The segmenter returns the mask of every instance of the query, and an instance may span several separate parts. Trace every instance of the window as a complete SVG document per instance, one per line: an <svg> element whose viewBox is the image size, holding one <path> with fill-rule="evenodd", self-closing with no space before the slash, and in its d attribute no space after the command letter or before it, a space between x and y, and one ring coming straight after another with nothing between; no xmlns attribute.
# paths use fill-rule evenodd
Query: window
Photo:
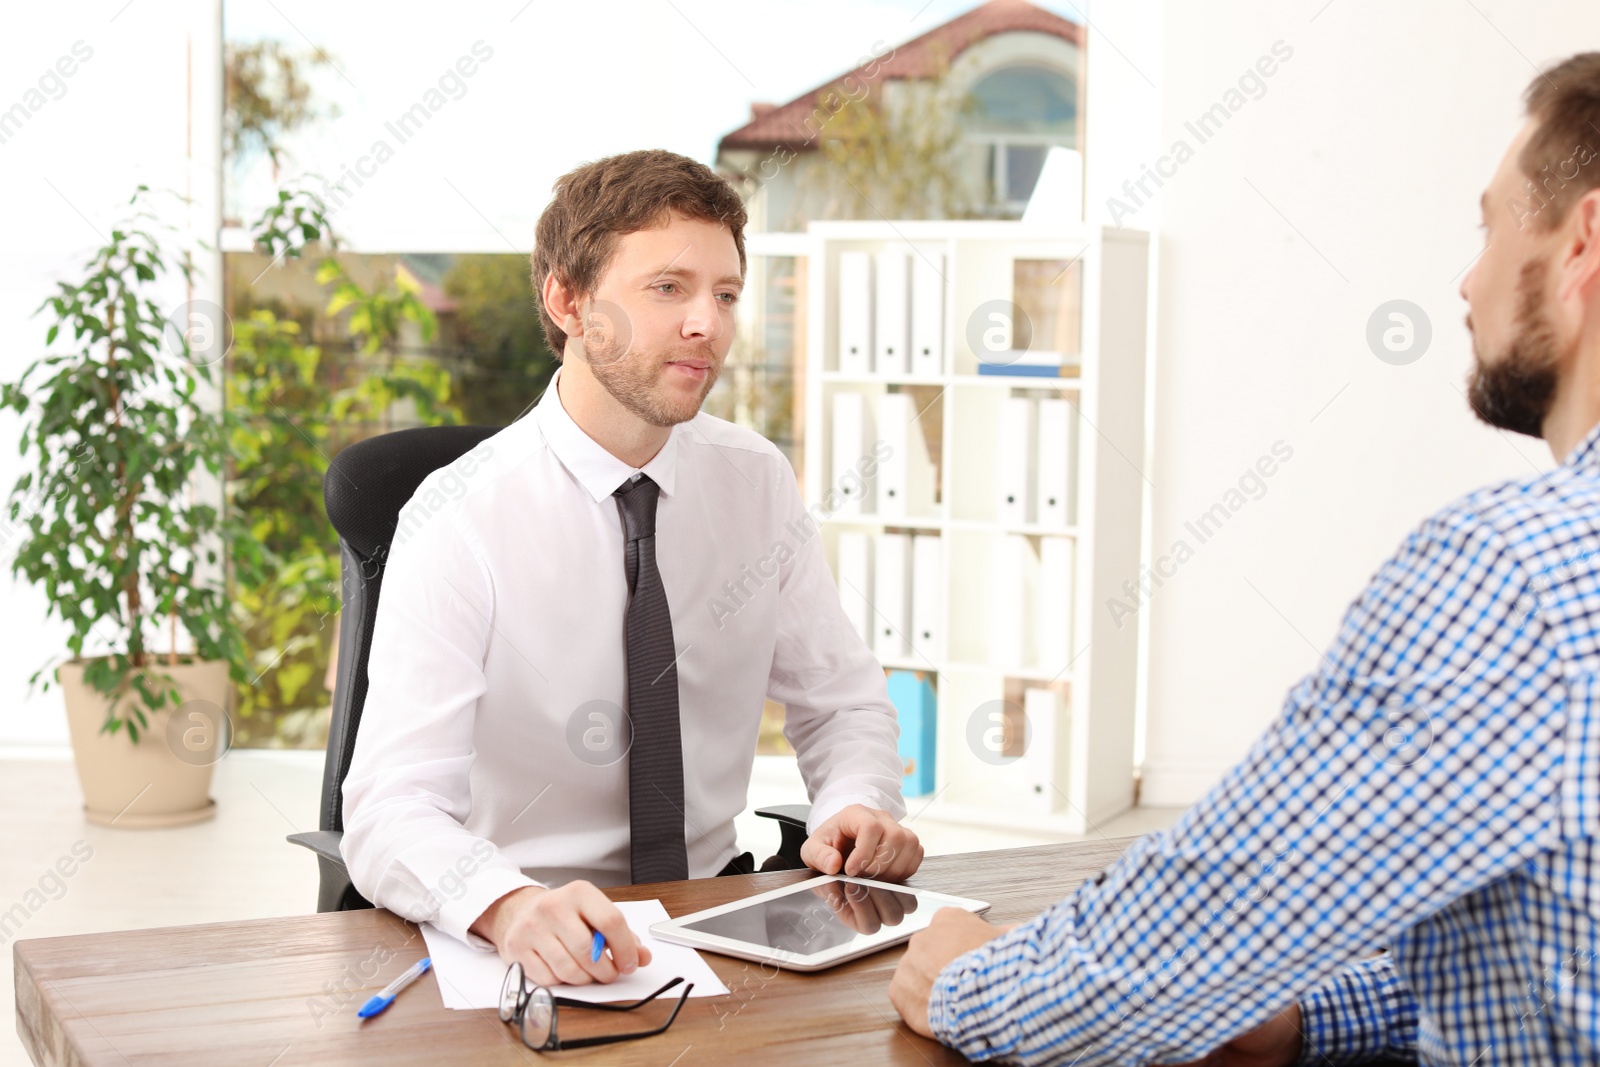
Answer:
<svg viewBox="0 0 1600 1067"><path fill-rule="evenodd" d="M748 254L748 271L743 295L737 305L737 334L717 382L702 407L708 413L752 429L778 446L798 472L802 469L803 447L800 402L803 398L803 381L796 373L804 364L804 257L752 253Z"/></svg>
<svg viewBox="0 0 1600 1067"><path fill-rule="evenodd" d="M1017 214L1024 208L1039 177L1047 151L1053 145L1077 147L1077 87L1075 81L1063 72L1037 65L1019 65L998 70L983 77L971 89L970 139L980 156L984 181L991 208L999 214Z"/></svg>
<svg viewBox="0 0 1600 1067"><path fill-rule="evenodd" d="M1028 201L1040 175L1049 146L1045 144L1022 144L1001 142L988 145L988 161L985 169L991 200L1019 209Z"/></svg>
<svg viewBox="0 0 1600 1067"><path fill-rule="evenodd" d="M975 85L971 92L980 122L986 126L1021 132L1052 133L1074 133L1076 116L1076 84L1062 73L1040 66L1019 66L1002 69L986 76Z"/></svg>

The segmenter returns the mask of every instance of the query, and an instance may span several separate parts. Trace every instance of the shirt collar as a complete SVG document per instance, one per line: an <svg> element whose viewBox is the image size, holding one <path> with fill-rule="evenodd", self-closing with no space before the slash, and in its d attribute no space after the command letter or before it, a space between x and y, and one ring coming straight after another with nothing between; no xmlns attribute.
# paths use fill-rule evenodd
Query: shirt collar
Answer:
<svg viewBox="0 0 1600 1067"><path fill-rule="evenodd" d="M544 439L559 460L599 504L612 496L616 489L638 471L648 475L668 497L673 493L676 457L677 426L657 454L642 468L633 468L609 452L580 428L566 411L559 398L558 387L561 371L559 367L533 413Z"/></svg>
<svg viewBox="0 0 1600 1067"><path fill-rule="evenodd" d="M1562 465L1578 469L1593 470L1600 469L1600 422L1591 428L1580 443L1568 456Z"/></svg>

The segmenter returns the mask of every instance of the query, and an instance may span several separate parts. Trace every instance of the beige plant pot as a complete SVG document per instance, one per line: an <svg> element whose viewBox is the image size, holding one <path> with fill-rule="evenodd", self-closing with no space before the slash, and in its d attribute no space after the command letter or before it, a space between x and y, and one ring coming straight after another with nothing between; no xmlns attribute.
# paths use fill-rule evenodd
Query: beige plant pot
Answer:
<svg viewBox="0 0 1600 1067"><path fill-rule="evenodd" d="M152 665L145 673L169 673L183 697L175 722L172 707L153 714L146 710L149 724L135 745L123 729L111 735L102 731L109 699L84 682L85 660L73 660L58 667L57 678L63 691L79 780L85 799L85 817L92 823L128 828L155 828L185 825L211 819L217 806L208 794L213 768L230 741L225 712L230 694L227 663L219 661ZM119 715L131 714L131 702L138 699L137 693L129 693L119 707Z"/></svg>

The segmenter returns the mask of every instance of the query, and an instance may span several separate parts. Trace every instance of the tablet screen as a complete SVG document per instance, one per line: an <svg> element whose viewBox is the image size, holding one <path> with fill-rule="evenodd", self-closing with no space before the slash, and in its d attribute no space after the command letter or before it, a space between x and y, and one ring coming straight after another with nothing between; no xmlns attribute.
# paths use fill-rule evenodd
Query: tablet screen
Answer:
<svg viewBox="0 0 1600 1067"><path fill-rule="evenodd" d="M926 924L926 915L918 921L908 919L919 908L917 895L849 882L831 881L773 899L757 902L729 912L684 924L683 928L799 955L810 955L854 942L863 944L894 936L908 921L915 930Z"/></svg>

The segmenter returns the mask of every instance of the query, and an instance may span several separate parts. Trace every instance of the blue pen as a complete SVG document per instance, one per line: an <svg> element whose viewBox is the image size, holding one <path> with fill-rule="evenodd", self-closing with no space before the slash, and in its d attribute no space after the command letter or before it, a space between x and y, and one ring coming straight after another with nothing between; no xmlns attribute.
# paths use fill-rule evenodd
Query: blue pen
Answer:
<svg viewBox="0 0 1600 1067"><path fill-rule="evenodd" d="M606 943L603 935L600 931L596 930L593 935L591 958L591 962L597 962L600 958Z"/></svg>
<svg viewBox="0 0 1600 1067"><path fill-rule="evenodd" d="M387 1008L394 1000L397 994L427 971L431 964L431 958L424 958L393 981L383 990L369 999L358 1011L358 1016L363 1019L377 1015Z"/></svg>

